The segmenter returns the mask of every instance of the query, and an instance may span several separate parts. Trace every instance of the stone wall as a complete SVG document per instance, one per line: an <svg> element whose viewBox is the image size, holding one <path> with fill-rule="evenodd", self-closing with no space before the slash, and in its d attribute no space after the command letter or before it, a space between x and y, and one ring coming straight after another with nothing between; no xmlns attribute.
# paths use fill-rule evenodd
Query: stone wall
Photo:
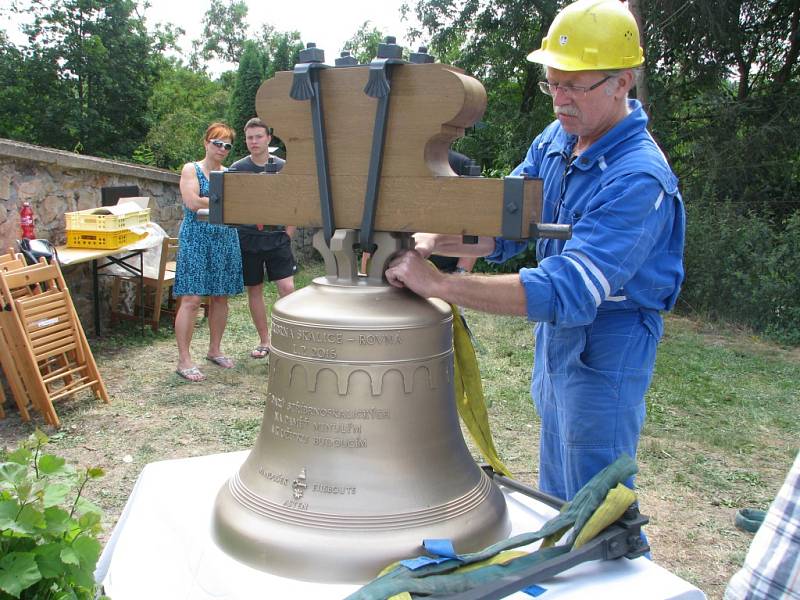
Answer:
<svg viewBox="0 0 800 600"><path fill-rule="evenodd" d="M158 223L170 234L175 235L182 216L178 174L171 171L87 156L0 139L0 244L6 248L20 236L19 211L24 200L30 202L34 212L37 237L46 238L57 245L65 243L65 230L64 213L101 206L101 187L137 184L141 195L153 198L152 220Z"/></svg>
<svg viewBox="0 0 800 600"><path fill-rule="evenodd" d="M20 235L19 211L24 201L31 203L35 217L34 226L37 237L50 240L55 246L66 242L64 213L101 206L101 188L122 185L138 185L141 195L153 198L151 220L158 223L171 235L176 235L182 215L178 174L170 171L82 155L8 140L0 139L0 251L13 246ZM92 334L92 310L91 267L88 263L64 267L63 271L79 315L87 333ZM101 278L101 314L108 315L106 278Z"/></svg>
<svg viewBox="0 0 800 600"><path fill-rule="evenodd" d="M0 139L0 252L5 252L20 236L19 212L23 202L30 201L35 217L35 232L37 237L47 239L57 246L66 242L64 213L101 206L101 187L138 185L141 196L152 197L151 220L157 223L171 236L177 236L179 224L183 214L179 188L179 174L172 171L77 154L4 139ZM91 268L89 264L80 264L63 268L77 309L87 333L92 333L92 313ZM311 258L310 235L300 230L296 236L295 253L300 262ZM101 278L101 313L108 316L107 278Z"/></svg>

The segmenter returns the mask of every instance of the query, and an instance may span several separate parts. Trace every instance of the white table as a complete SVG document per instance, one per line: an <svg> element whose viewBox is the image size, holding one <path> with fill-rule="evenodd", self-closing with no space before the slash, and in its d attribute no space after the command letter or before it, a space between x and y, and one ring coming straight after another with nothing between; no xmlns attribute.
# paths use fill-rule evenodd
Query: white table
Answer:
<svg viewBox="0 0 800 600"><path fill-rule="evenodd" d="M359 587L355 585L307 583L279 577L245 566L221 551L211 539L211 514L217 491L242 464L247 454L240 452L150 463L143 470L98 564L96 579L103 582L106 593L115 600L250 600L254 598L340 600ZM586 599L642 600L646 598L680 600L705 600L705 595L698 589L645 558L633 560L598 561L577 566L541 584L546 590L541 600ZM556 513L553 509L515 492L505 491L514 534L536 530ZM509 598L530 600L530 596L518 592Z"/></svg>
<svg viewBox="0 0 800 600"><path fill-rule="evenodd" d="M65 246L56 247L58 261L61 266L66 266L88 262L92 262L93 314L95 335L99 337L101 325L98 276L101 270L111 265L118 265L139 280L139 303L143 306L143 278L144 274L143 255L144 249L132 244L111 250L101 249L72 248ZM141 322L141 330L143 335L145 322L144 313L142 309ZM128 260L138 256L138 268L135 262ZM108 259L106 263L99 264L98 259Z"/></svg>

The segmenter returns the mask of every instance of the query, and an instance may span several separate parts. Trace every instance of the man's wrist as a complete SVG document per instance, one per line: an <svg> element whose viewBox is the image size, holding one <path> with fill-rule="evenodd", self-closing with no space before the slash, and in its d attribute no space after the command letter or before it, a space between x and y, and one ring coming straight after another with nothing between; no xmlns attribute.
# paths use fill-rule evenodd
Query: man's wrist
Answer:
<svg viewBox="0 0 800 600"><path fill-rule="evenodd" d="M468 270L463 267L459 266L456 266L453 272L456 274L465 274L469 272Z"/></svg>

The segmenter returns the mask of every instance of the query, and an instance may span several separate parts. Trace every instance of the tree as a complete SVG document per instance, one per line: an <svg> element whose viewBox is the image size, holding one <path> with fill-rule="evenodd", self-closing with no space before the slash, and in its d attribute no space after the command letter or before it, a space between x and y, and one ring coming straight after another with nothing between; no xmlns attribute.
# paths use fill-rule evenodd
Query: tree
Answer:
<svg viewBox="0 0 800 600"><path fill-rule="evenodd" d="M467 0L462 3L455 0L418 0L414 10L423 30L411 33L415 40L430 36L429 50L442 62L459 66L482 82L487 91L489 104L483 122L458 147L480 161L484 167L506 170L520 161L532 139L552 117L551 101L538 91L538 82L541 78L541 67L526 60L527 54L539 46L556 13L567 2L551 0Z"/></svg>
<svg viewBox="0 0 800 600"><path fill-rule="evenodd" d="M144 156L151 155L155 166L177 170L187 162L197 159L202 150L202 135L211 122L222 120L227 110L230 94L227 88L218 82L211 81L205 74L196 72L173 59L164 61L159 70L159 80L154 87L147 109L148 132L144 143L140 150Z"/></svg>
<svg viewBox="0 0 800 600"><path fill-rule="evenodd" d="M24 9L34 20L23 28L30 41L23 48L14 48L7 41L3 46L1 71L7 74L9 66L16 69L17 76L12 79L13 90L5 90L3 94L25 95L23 102L0 108L0 122L14 122L8 133L19 135L34 143L105 156L129 156L146 132L145 109L155 79L154 56L150 38L141 20L134 16L135 4L130 0L41 0Z"/></svg>
<svg viewBox="0 0 800 600"><path fill-rule="evenodd" d="M644 69L636 69L635 74L636 98L641 102L646 112L650 115L650 100L648 80ZM628 5L629 9L635 18L640 32L640 44L643 48L647 47L646 36L646 32L641 14L641 0L629 0Z"/></svg>
<svg viewBox="0 0 800 600"><path fill-rule="evenodd" d="M798 62L800 5L794 0L721 0L711 3L682 4L677 0L661 0L646 4L645 18L648 43L648 74L651 84L655 131L668 149L692 202L702 201L713 211L725 200L734 201L730 207L744 214L753 210L778 224L800 207L800 180L797 176L797 161L800 154L800 117L796 109L800 102L800 66Z"/></svg>
<svg viewBox="0 0 800 600"><path fill-rule="evenodd" d="M361 64L369 64L376 57L379 44L382 43L385 37L378 29L371 25L370 21L365 21L359 28L357 32L344 44L343 50L348 51Z"/></svg>
<svg viewBox="0 0 800 600"><path fill-rule="evenodd" d="M249 119L256 116L255 105L256 94L266 75L268 58L260 47L253 41L246 41L244 47L239 64L236 80L230 100L230 104L228 112L228 123L233 127L237 134L231 154L235 156L244 156L247 152L243 130L244 126Z"/></svg>
<svg viewBox="0 0 800 600"><path fill-rule="evenodd" d="M273 77L276 72L292 70L299 61L299 53L304 47L300 37L300 33L296 31L286 32L277 32L270 26L265 26L259 43L267 57L266 79Z"/></svg>
<svg viewBox="0 0 800 600"><path fill-rule="evenodd" d="M230 63L238 63L244 49L248 28L247 19L248 9L245 0L230 0L227 5L213 2L203 17L203 31L202 38L193 42L193 55L190 62L194 67L198 67L201 59L205 61L216 59Z"/></svg>

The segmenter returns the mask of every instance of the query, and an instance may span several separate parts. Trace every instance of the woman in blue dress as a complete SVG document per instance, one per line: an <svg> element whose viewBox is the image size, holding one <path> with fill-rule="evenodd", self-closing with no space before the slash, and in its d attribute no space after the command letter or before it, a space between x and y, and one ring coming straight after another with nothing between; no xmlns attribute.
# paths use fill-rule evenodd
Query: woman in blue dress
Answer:
<svg viewBox="0 0 800 600"><path fill-rule="evenodd" d="M209 346L206 359L222 368L231 368L235 364L221 351L221 342L228 316L228 296L243 292L241 256L236 228L197 220L197 211L209 207L209 177L211 172L223 169L222 162L228 155L236 132L223 123L214 123L206 130L204 138L205 156L201 161L185 164L181 172L180 187L184 208L184 217L180 227L174 294L181 297L175 321L175 330L179 355L176 373L187 380L195 382L204 380L205 376L191 358L190 347L198 309L204 296L209 296Z"/></svg>

